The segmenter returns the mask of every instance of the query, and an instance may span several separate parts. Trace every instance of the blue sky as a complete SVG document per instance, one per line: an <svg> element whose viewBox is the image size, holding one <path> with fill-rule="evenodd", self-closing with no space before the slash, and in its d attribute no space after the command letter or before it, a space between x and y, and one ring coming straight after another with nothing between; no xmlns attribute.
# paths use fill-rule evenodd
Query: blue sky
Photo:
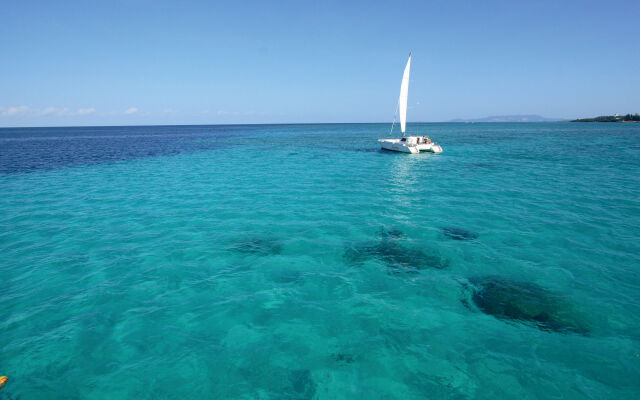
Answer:
<svg viewBox="0 0 640 400"><path fill-rule="evenodd" d="M2 1L0 13L0 126L261 123L298 122L384 122L393 119L403 68L410 50L414 52L409 98L409 121L433 121L511 114L533 114L565 118L640 111L640 2L486 1L479 2L437 1L253 1L62 1Z"/></svg>

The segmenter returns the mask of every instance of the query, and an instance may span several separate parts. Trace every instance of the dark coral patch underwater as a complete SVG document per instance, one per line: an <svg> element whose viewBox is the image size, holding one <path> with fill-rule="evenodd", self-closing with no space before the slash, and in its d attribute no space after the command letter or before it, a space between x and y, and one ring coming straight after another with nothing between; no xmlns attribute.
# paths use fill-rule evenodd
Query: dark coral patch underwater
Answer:
<svg viewBox="0 0 640 400"><path fill-rule="evenodd" d="M395 228L387 228L381 227L379 231L379 236L383 239L397 239L401 238L405 236L403 232L399 229Z"/></svg>
<svg viewBox="0 0 640 400"><path fill-rule="evenodd" d="M333 358L336 362L346 364L350 364L355 362L355 356L351 354L345 353L338 353L332 355Z"/></svg>
<svg viewBox="0 0 640 400"><path fill-rule="evenodd" d="M575 311L573 306L565 296L548 290L533 283L517 281L497 276L487 276L469 279L473 289L471 296L472 303L481 311L500 319L515 321L531 324L541 330L565 333L570 332L588 335L589 330L585 323Z"/></svg>
<svg viewBox="0 0 640 400"><path fill-rule="evenodd" d="M420 249L401 244L396 240L390 240L384 239L379 241L365 242L348 247L344 254L344 259L350 263L360 263L370 259L377 259L383 262L394 272L416 272L419 270L430 268L442 269L448 267L449 261L443 258L434 250L427 252Z"/></svg>
<svg viewBox="0 0 640 400"><path fill-rule="evenodd" d="M232 243L229 249L240 253L260 255L276 255L282 253L283 247L278 239L271 237L249 237L247 238L240 239Z"/></svg>
<svg viewBox="0 0 640 400"><path fill-rule="evenodd" d="M447 237L456 240L474 240L478 238L478 233L461 228L448 226L450 227L441 227L442 233Z"/></svg>
<svg viewBox="0 0 640 400"><path fill-rule="evenodd" d="M314 397L316 393L316 384L313 379L312 375L310 371L305 369L298 370L294 370L289 373L289 381L293 390L294 394L293 398L306 399L310 399Z"/></svg>

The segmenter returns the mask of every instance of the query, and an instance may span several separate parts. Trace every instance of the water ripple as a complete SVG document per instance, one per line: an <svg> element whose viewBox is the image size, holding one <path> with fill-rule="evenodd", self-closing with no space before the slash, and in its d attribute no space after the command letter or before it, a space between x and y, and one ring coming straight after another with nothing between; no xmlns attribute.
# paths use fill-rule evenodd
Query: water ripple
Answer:
<svg viewBox="0 0 640 400"><path fill-rule="evenodd" d="M2 369L11 379L0 391L0 398L416 398L635 398L640 391L640 297L640 126L549 124L410 124L412 132L426 131L444 145L444 154L409 156L378 151L376 139L387 135L388 126L375 124L296 125L200 127L73 128L0 130L0 234ZM468 284L477 277L500 277L498 282L516 282L501 292ZM512 293L527 290L549 297L545 302L519 298ZM504 306L489 301L506 297L517 312ZM588 327L588 334L576 334L578 321Z"/></svg>

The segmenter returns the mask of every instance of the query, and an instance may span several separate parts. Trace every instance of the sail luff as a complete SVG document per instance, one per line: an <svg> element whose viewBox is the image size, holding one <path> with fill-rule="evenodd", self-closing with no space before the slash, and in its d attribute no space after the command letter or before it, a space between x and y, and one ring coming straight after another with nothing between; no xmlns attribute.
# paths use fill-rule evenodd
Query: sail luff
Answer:
<svg viewBox="0 0 640 400"><path fill-rule="evenodd" d="M406 115L407 111L408 91L409 81L411 58L411 53L410 55L405 68L402 81L401 86L399 101L399 109L401 128L402 133L404 138L406 127Z"/></svg>

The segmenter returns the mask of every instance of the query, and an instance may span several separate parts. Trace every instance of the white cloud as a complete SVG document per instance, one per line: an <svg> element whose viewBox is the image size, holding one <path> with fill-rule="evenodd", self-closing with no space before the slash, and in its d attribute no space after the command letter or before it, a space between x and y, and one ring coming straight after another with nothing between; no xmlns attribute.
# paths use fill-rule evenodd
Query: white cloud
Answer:
<svg viewBox="0 0 640 400"><path fill-rule="evenodd" d="M83 108L76 110L72 110L66 107L63 108L50 106L42 109L32 108L25 106L12 106L8 107L0 107L0 116L5 117L11 117L23 115L38 116L74 116L90 114L96 112L96 108Z"/></svg>
<svg viewBox="0 0 640 400"><path fill-rule="evenodd" d="M138 108L134 107L131 107L124 111L124 114L131 115L129 114L133 114L137 112L138 112Z"/></svg>
<svg viewBox="0 0 640 400"><path fill-rule="evenodd" d="M53 107L49 106L37 112L37 114L41 115L70 116L85 115L93 113L96 111L94 107L88 108L83 108L73 111L66 107L62 108L57 107Z"/></svg>
<svg viewBox="0 0 640 400"><path fill-rule="evenodd" d="M264 115L266 114L262 112L246 111L242 112L238 111L217 110L216 114L220 116L249 116L260 115Z"/></svg>
<svg viewBox="0 0 640 400"><path fill-rule="evenodd" d="M0 116L12 116L24 114L28 112L30 110L28 106L12 106L8 107L0 107Z"/></svg>
<svg viewBox="0 0 640 400"><path fill-rule="evenodd" d="M96 112L96 109L91 107L92 108L89 108L79 109L77 112L78 115L85 115L90 114Z"/></svg>
<svg viewBox="0 0 640 400"><path fill-rule="evenodd" d="M48 115L63 116L67 116L72 114L72 112L69 108L65 107L63 108L53 107L48 107L41 111L40 112L41 115Z"/></svg>
<svg viewBox="0 0 640 400"><path fill-rule="evenodd" d="M43 115L53 114L58 112L58 108L54 107L47 107L41 111L40 114Z"/></svg>
<svg viewBox="0 0 640 400"><path fill-rule="evenodd" d="M14 115L21 114L25 113L29 111L29 107L27 106L18 106L16 107L9 107L7 112L9 116L10 115Z"/></svg>

